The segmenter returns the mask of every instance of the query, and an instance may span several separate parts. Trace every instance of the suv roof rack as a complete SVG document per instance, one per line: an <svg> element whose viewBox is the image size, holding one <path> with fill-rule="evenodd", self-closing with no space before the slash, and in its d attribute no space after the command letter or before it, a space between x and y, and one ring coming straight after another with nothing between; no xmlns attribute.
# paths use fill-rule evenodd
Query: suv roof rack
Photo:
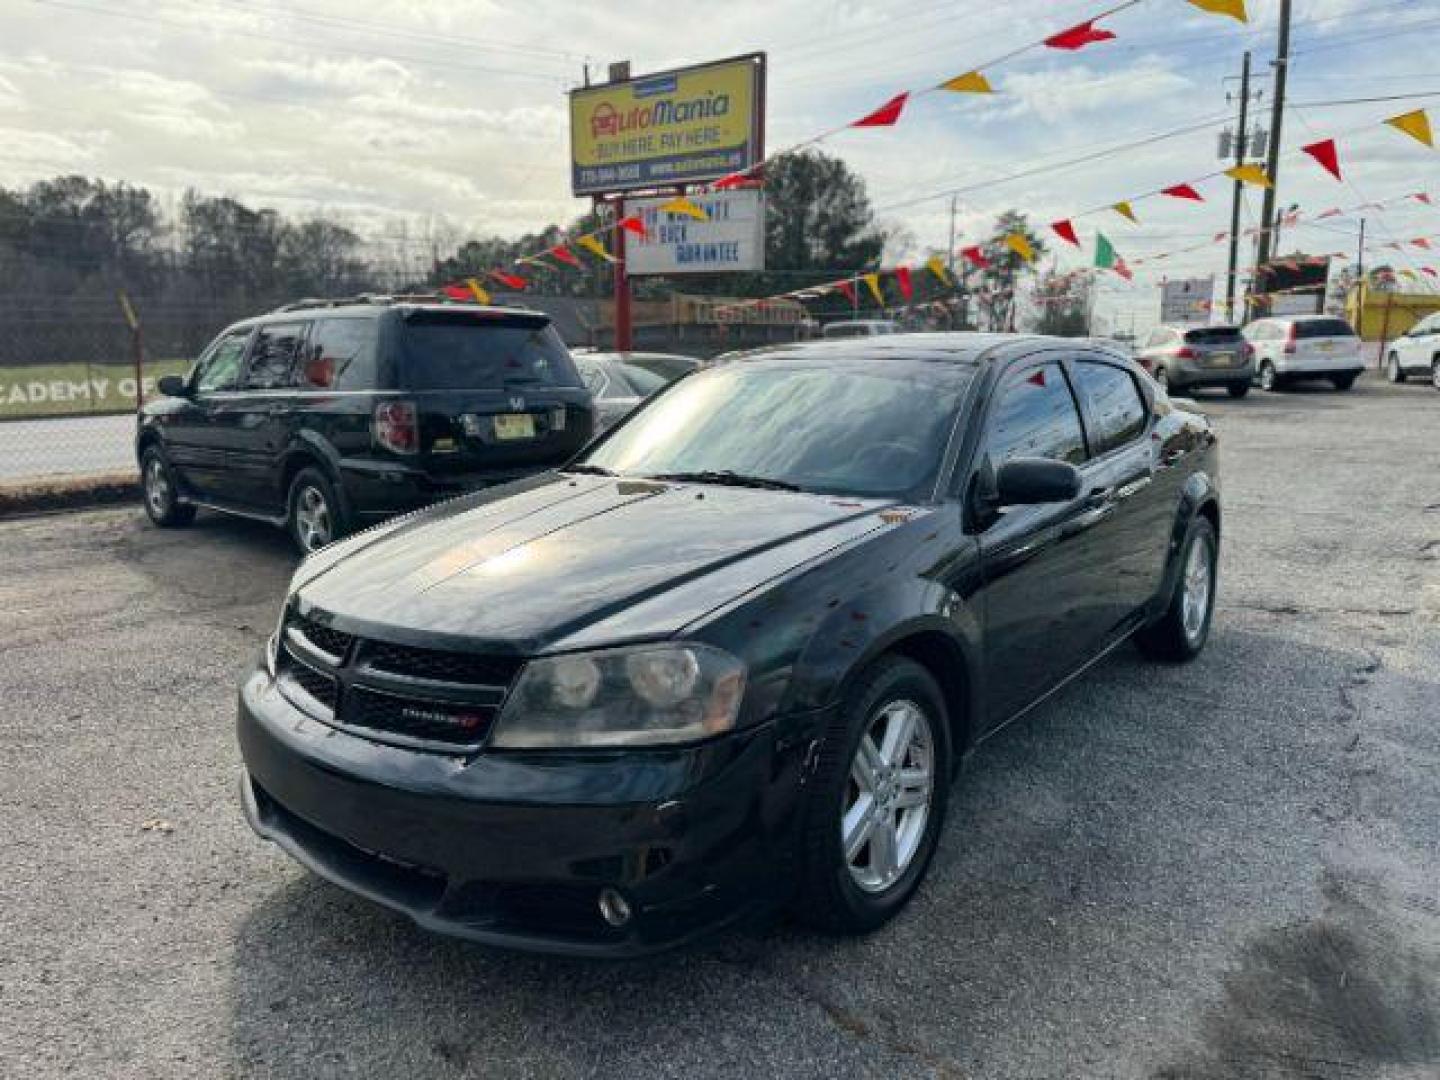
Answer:
<svg viewBox="0 0 1440 1080"><path fill-rule="evenodd" d="M285 304L273 309L269 314L287 313L307 310L366 305L389 305L409 303L438 304L474 304L473 300L457 300L438 291L431 293L409 294L384 294L362 293L351 297L333 298L305 298ZM512 307L516 305L496 301L487 306L502 307Z"/></svg>

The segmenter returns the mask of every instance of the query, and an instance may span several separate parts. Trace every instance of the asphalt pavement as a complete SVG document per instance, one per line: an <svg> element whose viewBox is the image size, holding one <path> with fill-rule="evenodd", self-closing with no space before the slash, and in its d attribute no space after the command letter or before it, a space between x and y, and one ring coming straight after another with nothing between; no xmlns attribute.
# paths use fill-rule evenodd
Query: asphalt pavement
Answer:
<svg viewBox="0 0 1440 1080"><path fill-rule="evenodd" d="M136 471L134 444L136 426L135 415L128 413L119 415L10 421L0 422L0 482L43 477Z"/></svg>
<svg viewBox="0 0 1440 1080"><path fill-rule="evenodd" d="M689 951L634 963L596 964L510 955L439 938L312 877L248 831L237 808L234 685L271 626L294 560L280 532L203 513L191 530L153 530L137 507L0 522L0 1075L22 1077L702 1077L1191 1078L1222 1077L1416 1078L1440 1076L1440 423L1440 395L1423 386L1387 387L1368 375L1353 391L1202 398L1223 434L1225 514L1220 604L1209 651L1189 667L1154 666L1127 648L984 747L966 769L929 882L900 919L866 940L826 939L784 923L734 932Z"/></svg>

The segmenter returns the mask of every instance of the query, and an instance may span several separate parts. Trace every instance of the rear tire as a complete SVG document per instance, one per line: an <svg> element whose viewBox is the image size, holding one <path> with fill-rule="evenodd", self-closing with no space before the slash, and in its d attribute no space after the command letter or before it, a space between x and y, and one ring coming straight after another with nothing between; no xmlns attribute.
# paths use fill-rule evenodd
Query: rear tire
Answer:
<svg viewBox="0 0 1440 1080"><path fill-rule="evenodd" d="M846 936L871 932L892 919L912 897L927 872L943 826L951 778L951 732L943 695L931 674L912 660L885 657L863 672L844 698L824 738L819 760L805 799L799 892L794 906L798 918L821 930Z"/></svg>
<svg viewBox="0 0 1440 1080"><path fill-rule="evenodd" d="M317 468L308 467L301 470L292 480L287 499L287 528L295 545L302 555L309 555L345 535L347 524L333 486L325 475Z"/></svg>
<svg viewBox="0 0 1440 1080"><path fill-rule="evenodd" d="M1262 363L1259 374L1259 384L1262 390L1269 392L1278 392L1282 387L1282 382L1272 363L1268 360Z"/></svg>
<svg viewBox="0 0 1440 1080"><path fill-rule="evenodd" d="M178 502L178 484L174 471L165 456L157 446L151 446L142 454L141 475L144 506L148 516L155 525L165 528L180 527L190 524L196 516L196 507Z"/></svg>
<svg viewBox="0 0 1440 1080"><path fill-rule="evenodd" d="M1440 390L1440 358L1436 358L1432 363L1431 374L1431 382L1435 389Z"/></svg>
<svg viewBox="0 0 1440 1080"><path fill-rule="evenodd" d="M1331 377L1331 381L1336 390L1341 392L1350 390L1358 377L1355 373L1349 374Z"/></svg>
<svg viewBox="0 0 1440 1080"><path fill-rule="evenodd" d="M1239 399L1246 397L1251 389L1249 383L1232 383L1227 386L1227 392L1232 398Z"/></svg>
<svg viewBox="0 0 1440 1080"><path fill-rule="evenodd" d="M1207 518L1198 514L1190 523L1179 557L1179 573L1166 609L1159 619L1137 632L1135 639L1142 653L1152 659L1176 663L1190 661L1199 655L1208 640L1218 582L1218 545L1214 528Z"/></svg>
<svg viewBox="0 0 1440 1080"><path fill-rule="evenodd" d="M1406 374L1400 366L1398 359L1398 355L1392 352L1387 358L1386 371L1387 381L1393 384L1403 384L1406 380Z"/></svg>

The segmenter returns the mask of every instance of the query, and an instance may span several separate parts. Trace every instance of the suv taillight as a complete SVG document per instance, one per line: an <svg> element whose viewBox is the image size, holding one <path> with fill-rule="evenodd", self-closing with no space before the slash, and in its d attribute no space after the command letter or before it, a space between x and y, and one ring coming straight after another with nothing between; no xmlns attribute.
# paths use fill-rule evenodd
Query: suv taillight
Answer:
<svg viewBox="0 0 1440 1080"><path fill-rule="evenodd" d="M1188 346L1181 346L1175 354L1178 359L1197 359L1197 352L1192 348Z"/></svg>
<svg viewBox="0 0 1440 1080"><path fill-rule="evenodd" d="M416 408L413 401L382 401L376 405L373 423L374 441L381 447L400 454L415 454L419 448L419 434Z"/></svg>
<svg viewBox="0 0 1440 1080"><path fill-rule="evenodd" d="M1298 351L1296 342L1297 336L1297 327L1295 323L1291 323L1289 327L1287 340L1283 350L1285 354L1294 354Z"/></svg>
<svg viewBox="0 0 1440 1080"><path fill-rule="evenodd" d="M1249 343L1247 342L1243 344L1243 358L1248 361L1254 358L1255 354L1255 348Z"/></svg>

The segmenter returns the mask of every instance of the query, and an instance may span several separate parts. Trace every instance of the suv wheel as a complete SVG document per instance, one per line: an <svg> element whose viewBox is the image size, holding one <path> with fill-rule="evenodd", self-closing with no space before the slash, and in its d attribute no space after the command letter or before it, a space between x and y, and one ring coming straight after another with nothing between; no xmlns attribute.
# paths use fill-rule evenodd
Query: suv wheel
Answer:
<svg viewBox="0 0 1440 1080"><path fill-rule="evenodd" d="M186 525L193 521L196 514L196 507L178 502L176 478L171 467L161 451L152 445L142 456L141 473L145 510L152 522L161 527L176 527Z"/></svg>
<svg viewBox="0 0 1440 1080"><path fill-rule="evenodd" d="M1388 355L1386 370L1386 376L1388 381L1393 384L1398 384L1406 382L1406 376L1399 363L1397 354L1393 352Z"/></svg>
<svg viewBox="0 0 1440 1080"><path fill-rule="evenodd" d="M913 661L892 656L866 670L846 696L824 740L820 760L807 797L801 883L797 911L802 919L824 930L848 935L870 932L892 919L913 895L928 869L943 824L951 776L950 731L943 697L931 674Z"/></svg>
<svg viewBox="0 0 1440 1080"><path fill-rule="evenodd" d="M293 541L302 554L308 555L330 544L344 534L344 521L334 489L327 477L317 469L308 467L301 470L291 483L287 503L288 508L287 523Z"/></svg>
<svg viewBox="0 0 1440 1080"><path fill-rule="evenodd" d="M1213 613L1218 577L1218 547L1214 528L1206 517L1197 515L1190 525L1182 548L1177 581L1165 611L1158 620L1136 633L1136 641L1143 654L1154 659L1176 662L1192 661L1202 651L1208 638Z"/></svg>
<svg viewBox="0 0 1440 1080"><path fill-rule="evenodd" d="M1357 378L1356 373L1349 373L1344 375L1332 376L1331 381L1337 391L1347 391L1353 386Z"/></svg>
<svg viewBox="0 0 1440 1080"><path fill-rule="evenodd" d="M1278 391L1281 387L1280 379L1271 362L1267 360L1262 363L1259 374L1259 384L1262 389L1268 392Z"/></svg>
<svg viewBox="0 0 1440 1080"><path fill-rule="evenodd" d="M1227 386L1227 391L1230 397L1238 399L1246 397L1249 392L1250 388L1249 382L1231 383Z"/></svg>
<svg viewBox="0 0 1440 1080"><path fill-rule="evenodd" d="M1438 357L1432 362L1431 375L1432 385L1438 390L1440 390L1440 357Z"/></svg>

